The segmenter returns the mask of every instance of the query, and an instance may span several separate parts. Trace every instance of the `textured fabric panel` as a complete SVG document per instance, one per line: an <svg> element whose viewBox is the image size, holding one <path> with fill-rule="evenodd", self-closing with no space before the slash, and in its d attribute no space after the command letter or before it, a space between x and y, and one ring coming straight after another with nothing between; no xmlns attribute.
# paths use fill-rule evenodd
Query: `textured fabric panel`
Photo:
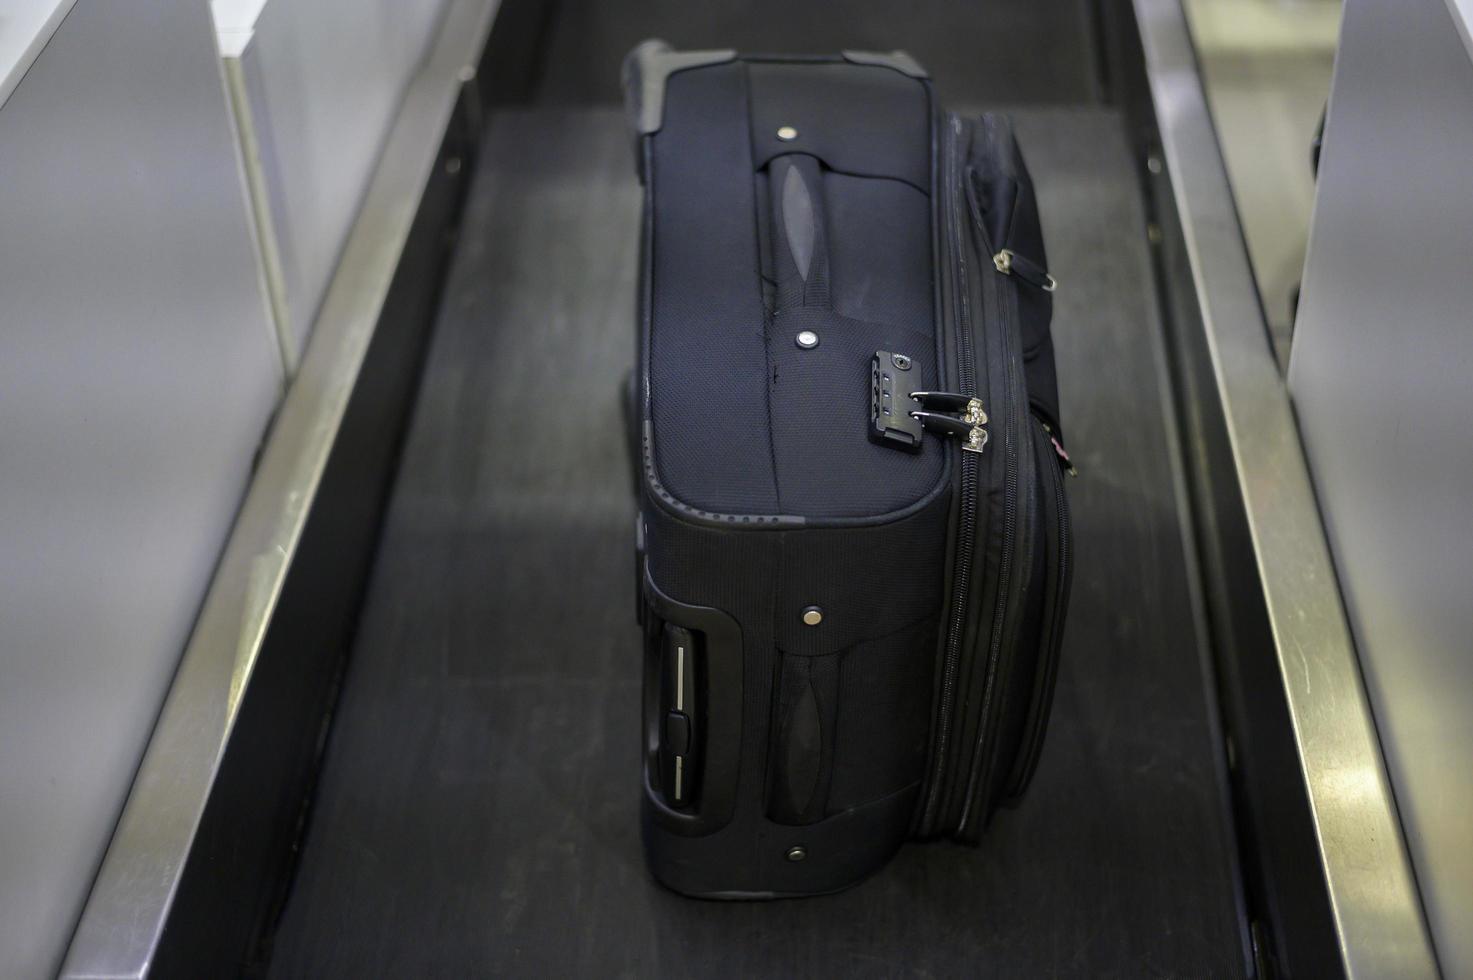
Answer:
<svg viewBox="0 0 1473 980"><path fill-rule="evenodd" d="M771 326L769 393L773 454L780 503L785 512L809 515L861 517L896 510L924 496L940 479L945 448L939 440L927 440L917 455L874 443L868 439L872 358L877 349L912 355L919 390L937 387L932 336L927 332L850 319L824 310L804 308L776 315ZM794 340L801 331L810 331L819 337L818 347L803 350Z"/></svg>
<svg viewBox="0 0 1473 980"><path fill-rule="evenodd" d="M836 312L856 319L889 323L930 334L934 328L934 287L932 267L931 204L929 196L900 181L859 178L830 171L824 173L824 200L826 205L832 305ZM910 352L931 359L932 352Z"/></svg>
<svg viewBox="0 0 1473 980"><path fill-rule="evenodd" d="M774 641L787 655L814 656L832 653L895 631L898 624L911 623L938 612L945 573L946 527L951 495L944 492L911 517L875 527L818 529L786 532L772 594ZM805 625L802 613L810 604L820 607L824 619L817 627Z"/></svg>
<svg viewBox="0 0 1473 980"><path fill-rule="evenodd" d="M943 455L933 441L919 457L868 441L869 359L879 349L909 353L931 388L937 380L929 194L931 117L927 86L888 69L839 64L738 63L677 73L668 83L663 129L653 138L650 353L650 385L656 467L663 486L681 502L702 510L728 514L785 514L816 518L865 518L901 509L930 493L940 476ZM794 340L803 328L819 333L819 348L801 351ZM868 179L833 172L833 164L882 175ZM776 130L791 124L798 137L779 141ZM874 314L869 320L842 315L850 310Z"/></svg>
<svg viewBox="0 0 1473 980"><path fill-rule="evenodd" d="M780 154L799 152L815 155L828 169L860 175L904 180L923 190L929 189L931 176L929 98L925 84L894 71L841 63L800 64L755 62L750 64L752 153L756 168ZM782 140L777 133L790 129L796 134L792 139Z"/></svg>
<svg viewBox="0 0 1473 980"><path fill-rule="evenodd" d="M808 658L782 657L777 701L769 813L775 822L794 825L815 823L826 817L837 748L836 723L840 707L840 654Z"/></svg>
<svg viewBox="0 0 1473 980"><path fill-rule="evenodd" d="M949 495L942 494L913 516L879 527L746 531L690 524L646 505L648 569L661 591L683 603L720 609L736 621L742 633L744 699L740 799L754 802L765 798L778 730L787 715L772 687L782 674L781 664L808 658L831 659L840 652L895 633L896 625L935 618L940 608ZM830 729L843 710L844 694L828 695L817 692L817 710ZM929 690L934 650L916 651L916 666ZM823 622L811 627L802 620L805 607L819 606ZM799 821L800 813L788 813L788 820Z"/></svg>
<svg viewBox="0 0 1473 980"><path fill-rule="evenodd" d="M663 129L654 138L650 177L654 210L650 354L650 385L657 463L663 483L678 498L696 507L735 513L776 513L777 505L768 433L764 371L763 308L759 276L744 64L732 64L678 73L668 81Z"/></svg>
<svg viewBox="0 0 1473 980"><path fill-rule="evenodd" d="M857 646L841 654L837 714L833 728L835 742L827 802L828 813L836 813L883 797L921 779L927 755L937 618L931 617L889 635Z"/></svg>
<svg viewBox="0 0 1473 980"><path fill-rule="evenodd" d="M1034 186L1008 116L994 113L982 114L974 132L969 161L972 171L972 188L994 249L1008 248L1043 269L1049 268ZM1052 294L1032 285L1020 284L1016 291L1020 333L1023 341L1024 364L1031 406L1043 416L1061 440L1062 435L1056 365L1051 329L1053 306Z"/></svg>

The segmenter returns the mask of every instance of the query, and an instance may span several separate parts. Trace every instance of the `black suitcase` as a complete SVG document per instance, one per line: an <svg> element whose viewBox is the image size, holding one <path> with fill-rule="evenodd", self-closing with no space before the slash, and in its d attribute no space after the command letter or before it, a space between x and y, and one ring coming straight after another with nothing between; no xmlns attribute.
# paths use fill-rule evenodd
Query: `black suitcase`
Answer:
<svg viewBox="0 0 1473 980"><path fill-rule="evenodd" d="M643 825L647 856L656 878L683 894L727 899L808 895L841 889L879 868L907 837L976 840L995 809L1021 795L1039 758L1071 577L1064 453L1049 325L1052 289L1032 186L1005 116L965 119L941 113L923 69L904 54L845 53L836 57L756 57L721 51L683 53L646 41L625 62L625 89L645 195L637 377L631 409L639 498L637 533L638 614L644 631Z"/></svg>

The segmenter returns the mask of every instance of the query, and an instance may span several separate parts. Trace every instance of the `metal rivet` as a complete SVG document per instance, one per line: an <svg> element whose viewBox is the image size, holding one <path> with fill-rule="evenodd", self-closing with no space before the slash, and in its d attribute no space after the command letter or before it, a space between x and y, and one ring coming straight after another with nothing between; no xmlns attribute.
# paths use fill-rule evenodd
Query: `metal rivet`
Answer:
<svg viewBox="0 0 1473 980"><path fill-rule="evenodd" d="M791 126L781 126L776 133L778 139L784 141L790 141L795 140L798 136L797 130Z"/></svg>
<svg viewBox="0 0 1473 980"><path fill-rule="evenodd" d="M814 331L808 330L803 330L797 334L795 339L797 346L803 349L811 349L816 348L819 344L819 337Z"/></svg>
<svg viewBox="0 0 1473 980"><path fill-rule="evenodd" d="M809 606L804 609L802 613L802 621L809 626L817 626L822 622L823 618L822 610L816 606Z"/></svg>
<svg viewBox="0 0 1473 980"><path fill-rule="evenodd" d="M806 848L800 845L796 845L787 849L786 856L787 860L791 862L798 862L806 859Z"/></svg>

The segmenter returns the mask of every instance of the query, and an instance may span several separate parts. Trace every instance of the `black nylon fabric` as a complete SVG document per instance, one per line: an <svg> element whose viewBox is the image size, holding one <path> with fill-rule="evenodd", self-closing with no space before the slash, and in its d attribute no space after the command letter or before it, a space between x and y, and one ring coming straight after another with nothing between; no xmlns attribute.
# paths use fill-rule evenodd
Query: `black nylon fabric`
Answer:
<svg viewBox="0 0 1473 980"><path fill-rule="evenodd" d="M937 377L931 353L934 340L925 332L846 318L827 310L802 308L776 315L770 327L768 397L771 414L773 458L778 480L778 499L784 512L811 515L862 517L897 510L925 494L939 480L944 453L942 445L934 441L917 456L871 442L868 437L872 356L877 349L912 355L918 390L936 387ZM793 339L804 330L816 333L820 342L815 349L801 349Z"/></svg>
<svg viewBox="0 0 1473 980"><path fill-rule="evenodd" d="M819 657L783 657L776 705L771 795L768 811L774 822L793 825L817 823L827 814L836 755L846 754L849 747L839 745L835 732L840 703L840 654Z"/></svg>
<svg viewBox="0 0 1473 980"><path fill-rule="evenodd" d="M930 494L942 476L943 452L935 443L917 457L868 441L870 359L877 349L908 354L927 388L938 382L932 263L929 96L924 85L893 70L841 63L793 64L738 62L677 73L667 82L663 126L651 141L652 230L649 377L655 467L665 489L688 506L717 514L794 515L809 518L865 518L901 510ZM807 350L795 342L803 329L817 333L818 346ZM786 141L775 134L787 125L798 134Z"/></svg>
<svg viewBox="0 0 1473 980"><path fill-rule="evenodd" d="M823 181L827 220L831 307L837 312L853 319L884 323L933 336L934 294L931 247L931 203L928 195L901 181L861 178L826 170Z"/></svg>
<svg viewBox="0 0 1473 980"><path fill-rule="evenodd" d="M928 749L931 685L931 672L918 661L929 660L936 641L937 617L931 616L884 637L859 644L842 654L834 731L835 748L826 804L831 814L882 797L914 783L922 777Z"/></svg>
<svg viewBox="0 0 1473 980"><path fill-rule="evenodd" d="M818 827L829 817L879 800L919 780L924 763L935 662L934 646L943 582L949 493L944 492L908 518L870 527L750 531L694 524L646 504L648 574L661 590L681 603L720 609L741 625L743 665L742 763L736 823L765 820ZM810 605L822 610L821 625L807 626L802 615ZM815 755L789 754L793 739L801 736ZM811 697L794 728L795 711L811 691ZM811 723L801 721L810 707L815 712Z"/></svg>
<svg viewBox="0 0 1473 980"><path fill-rule="evenodd" d="M650 180L653 187L654 233L650 246L653 281L649 359L651 407L660 479L678 499L706 510L745 514L778 514L766 405L764 311L759 280L754 194L748 133L745 65L736 63L674 74L668 81L663 132L653 140Z"/></svg>
<svg viewBox="0 0 1473 980"><path fill-rule="evenodd" d="M754 166L759 169L775 156L796 152L812 154L829 170L871 177L885 177L907 181L923 194L930 188L929 101L924 86L898 72L837 62L804 64L752 62L748 64L751 98L751 124ZM797 132L793 140L782 140L777 133L786 126Z"/></svg>
<svg viewBox="0 0 1473 980"><path fill-rule="evenodd" d="M971 178L993 248L1008 248L1043 270L1049 268L1034 188L1020 148L1013 135L1011 120L1002 114L984 113L974 130ZM1051 333L1052 294L1031 284L1022 284L1016 291L1026 377L1031 405L1044 419L1059 439L1063 439L1055 357Z"/></svg>

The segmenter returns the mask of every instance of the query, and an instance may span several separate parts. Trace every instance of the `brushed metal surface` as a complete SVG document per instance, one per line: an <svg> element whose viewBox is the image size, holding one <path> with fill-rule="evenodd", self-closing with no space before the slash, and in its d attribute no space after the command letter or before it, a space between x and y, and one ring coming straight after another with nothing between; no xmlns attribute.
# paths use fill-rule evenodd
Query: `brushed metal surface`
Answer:
<svg viewBox="0 0 1473 980"><path fill-rule="evenodd" d="M1313 817L1317 853L1331 907L1341 967L1350 977L1435 977L1437 969L1400 826L1286 388L1274 358L1178 0L1134 0L1165 165L1191 268L1211 370L1231 446L1233 470L1256 560L1257 582L1271 625L1271 636L1298 754L1300 773Z"/></svg>
<svg viewBox="0 0 1473 980"><path fill-rule="evenodd" d="M258 657L365 357L454 106L486 38L496 0L454 0L427 63L410 84L345 249L296 380L285 399L187 647L61 971L66 977L140 977L149 975L208 802L258 662Z"/></svg>
<svg viewBox="0 0 1473 980"><path fill-rule="evenodd" d="M1351 0L1345 10L1289 382L1423 899L1442 967L1449 976L1473 976L1473 768L1467 756L1473 741L1473 518L1473 274L1473 59L1444 0L1409 0L1393 5Z"/></svg>
<svg viewBox="0 0 1473 980"><path fill-rule="evenodd" d="M403 94L441 28L446 0L273 0L214 0L211 5L219 31L221 51L246 157L248 178L262 243L262 257L288 372L299 362Z"/></svg>
<svg viewBox="0 0 1473 980"><path fill-rule="evenodd" d="M281 378L256 274L236 158L207 13L189 0L161 0L147 4L52 4L61 21L0 108L0 977L51 976L59 965L244 493L256 451L280 393ZM0 45L36 27L34 3L0 2Z"/></svg>

